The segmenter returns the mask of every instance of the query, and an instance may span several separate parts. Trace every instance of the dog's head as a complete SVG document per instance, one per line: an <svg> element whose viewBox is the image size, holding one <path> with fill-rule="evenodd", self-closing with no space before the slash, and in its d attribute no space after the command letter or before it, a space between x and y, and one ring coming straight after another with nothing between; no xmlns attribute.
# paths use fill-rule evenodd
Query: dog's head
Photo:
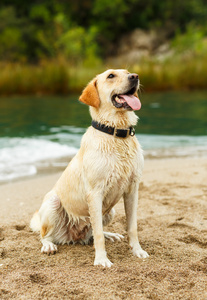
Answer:
<svg viewBox="0 0 207 300"><path fill-rule="evenodd" d="M118 69L120 70L114 70L110 69L101 74L97 75L86 87L83 91L79 99L82 102L98 109L102 107L110 106L117 110L138 110L141 108L141 104L137 94L139 83L138 75L134 73L130 73L126 70Z"/></svg>

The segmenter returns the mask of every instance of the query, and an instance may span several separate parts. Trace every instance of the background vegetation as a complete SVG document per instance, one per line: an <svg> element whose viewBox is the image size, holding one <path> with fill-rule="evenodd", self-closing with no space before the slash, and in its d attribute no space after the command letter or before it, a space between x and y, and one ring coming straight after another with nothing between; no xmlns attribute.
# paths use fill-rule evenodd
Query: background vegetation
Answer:
<svg viewBox="0 0 207 300"><path fill-rule="evenodd" d="M174 55L163 61L151 60L139 62L129 68L141 72L143 84L149 89L174 89L183 87L190 88L206 88L207 66L207 7L206 0L147 0L143 1L139 0L50 0L35 0L31 1L21 0L1 0L0 5L0 94L29 93L66 93L70 91L79 91L93 75L106 68L105 63L107 57L113 55L116 51L117 39L137 28L146 29L160 29L164 28L168 30Z"/></svg>

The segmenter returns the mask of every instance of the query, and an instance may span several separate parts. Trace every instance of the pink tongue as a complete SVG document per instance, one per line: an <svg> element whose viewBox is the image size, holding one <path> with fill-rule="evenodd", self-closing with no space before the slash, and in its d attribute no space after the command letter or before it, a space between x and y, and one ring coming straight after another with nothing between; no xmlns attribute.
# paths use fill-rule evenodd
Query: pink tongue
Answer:
<svg viewBox="0 0 207 300"><path fill-rule="evenodd" d="M118 96L125 100L130 107L134 110L140 110L141 106L141 103L139 99L133 95L120 95Z"/></svg>

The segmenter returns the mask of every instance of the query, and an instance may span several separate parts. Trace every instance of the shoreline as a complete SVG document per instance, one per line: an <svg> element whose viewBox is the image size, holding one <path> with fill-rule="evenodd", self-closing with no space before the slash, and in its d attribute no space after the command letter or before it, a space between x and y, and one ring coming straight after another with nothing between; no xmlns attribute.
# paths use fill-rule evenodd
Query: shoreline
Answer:
<svg viewBox="0 0 207 300"><path fill-rule="evenodd" d="M58 159L58 163L61 165L56 164L54 167L51 163L49 166L45 167L37 167L37 171L35 174L22 176L21 177L17 177L13 179L2 181L0 181L0 187L3 185L17 183L15 182L20 182L40 178L38 177L43 177L43 178L51 175L60 174L65 170L67 166L73 158L73 156L69 156L67 159L67 157L63 157ZM151 160L151 162L156 161L174 161L199 160L205 160L207 159L207 155L201 154L202 155L192 156L186 156L188 155L174 157L173 155L174 154L165 156L161 155L154 156L150 153L153 151L149 151L146 155L146 149L144 152L144 160L147 165Z"/></svg>
<svg viewBox="0 0 207 300"><path fill-rule="evenodd" d="M39 164L42 162L37 162L36 169L36 173L29 175L15 177L11 179L3 181L4 180L0 180L0 188L2 185L9 184L13 184L13 183L35 179L41 177L53 175L60 173L60 174L65 170L67 166L73 158L73 156L67 156L69 157L64 157L57 159L56 159L54 163L50 163L52 162L52 160L48 160L48 164L47 166ZM204 160L207 159L207 155L204 154L206 151L201 152L196 155L187 155L173 156L173 152L172 154L167 153L170 151L168 149L164 150L160 150L160 156L158 152L156 156L152 155L154 150L144 150L144 158L145 162L152 161L162 161L183 160L181 161L189 160L193 160L200 159ZM166 154L163 155L163 151L165 152L166 150ZM158 151L157 149L154 151Z"/></svg>
<svg viewBox="0 0 207 300"><path fill-rule="evenodd" d="M32 191L31 198L33 197L38 198L38 202L40 205L44 196L55 184L58 179L61 175L65 168L58 168L58 171L51 168L52 172L48 170L46 171L40 172L34 175L19 178L9 181L0 183L0 192L1 196L0 200L0 216L1 222L5 217L7 220L7 215L4 214L7 209L3 200L3 199L7 199L7 203L10 207L10 199L14 198L15 205L17 205L19 200L19 205L23 206L21 199L21 195L25 195L28 190L24 190L24 186L28 186L28 189ZM161 181L169 183L168 166L176 172L176 168L181 169L185 166L184 173L187 168L193 169L191 168L195 167L195 174L196 172L196 165L203 165L206 163L207 167L207 157L196 158L192 158L186 157L184 158L179 157L175 158L145 158L145 164L141 182L141 186L145 185L145 181L151 181L154 175L154 170L156 167L160 171L161 168L162 172L157 174L156 179ZM23 205L28 205L25 201ZM163 173L166 168L166 174ZM44 192L40 192L42 188ZM20 194L18 195L17 190ZM8 192L8 197L6 196Z"/></svg>

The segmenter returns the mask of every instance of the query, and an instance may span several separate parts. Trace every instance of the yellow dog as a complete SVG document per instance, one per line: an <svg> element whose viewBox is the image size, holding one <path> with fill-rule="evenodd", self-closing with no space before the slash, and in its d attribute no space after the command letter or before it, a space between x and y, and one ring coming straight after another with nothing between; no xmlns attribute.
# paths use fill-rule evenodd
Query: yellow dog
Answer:
<svg viewBox="0 0 207 300"><path fill-rule="evenodd" d="M142 107L137 94L139 82L138 75L130 73L126 70L107 70L92 80L84 90L79 100L89 105L92 119L92 124L82 138L81 147L51 191L45 197L39 211L35 213L31 221L31 228L35 231L40 231L41 239L43 245L41 251L48 254L54 254L57 250L57 244L73 243L78 242L87 244L94 237L95 255L94 265L100 265L109 267L113 264L107 257L105 249L105 238L120 240L123 236L117 233L104 232L102 227L111 221L114 215L114 206L123 196L126 214L129 243L135 256L145 259L148 255L140 246L137 234L137 221L138 189L144 163L142 150L133 131L138 119L133 110L138 110Z"/></svg>

